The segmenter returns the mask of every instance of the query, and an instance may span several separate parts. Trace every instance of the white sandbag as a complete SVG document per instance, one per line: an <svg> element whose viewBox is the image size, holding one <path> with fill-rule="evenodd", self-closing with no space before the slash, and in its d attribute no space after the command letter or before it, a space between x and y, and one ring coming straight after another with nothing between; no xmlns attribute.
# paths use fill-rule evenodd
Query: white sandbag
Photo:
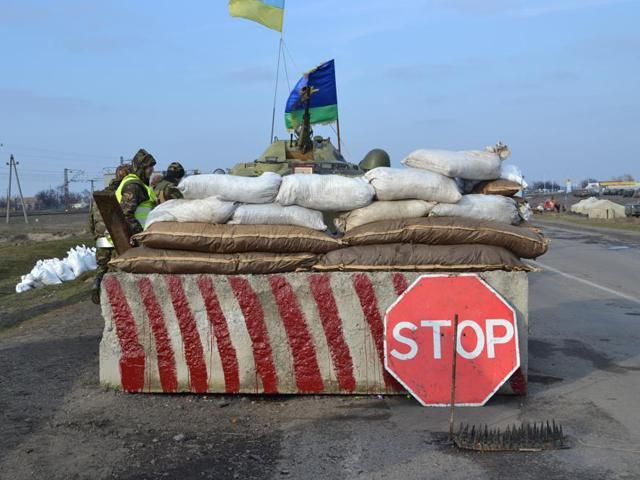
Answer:
<svg viewBox="0 0 640 480"><path fill-rule="evenodd" d="M435 216L462 217L480 220L487 220L494 221L516 225L520 223L520 218L516 204L514 200L507 197L496 195L470 194L472 195L464 195L460 201L456 204L438 204L431 211L430 216Z"/></svg>
<svg viewBox="0 0 640 480"><path fill-rule="evenodd" d="M61 284L62 282L58 277L55 272L51 263L47 261L39 260L34 267L30 273L36 280L44 285L50 285Z"/></svg>
<svg viewBox="0 0 640 480"><path fill-rule="evenodd" d="M205 199L197 200L178 199L170 200L159 205L150 212L145 225L146 229L152 224L158 222L170 221L175 222L187 222L210 223L218 224L225 223L230 219L237 205L237 203L222 201L216 197L210 197Z"/></svg>
<svg viewBox="0 0 640 480"><path fill-rule="evenodd" d="M527 182L525 182L524 177L520 168L514 165L510 164L503 164L501 167L501 171L500 178L506 180L511 181L517 183L526 189L528 186Z"/></svg>
<svg viewBox="0 0 640 480"><path fill-rule="evenodd" d="M366 207L348 212L344 213L334 220L335 225L338 230L342 232L347 232L356 227L366 224L380 221L389 220L415 218L427 216L428 214L436 204L435 202L428 202L421 200L401 200L399 201L377 201Z"/></svg>
<svg viewBox="0 0 640 480"><path fill-rule="evenodd" d="M76 277L65 259L60 261L57 257L52 260L52 267L55 273L61 281L70 281L75 279Z"/></svg>
<svg viewBox="0 0 640 480"><path fill-rule="evenodd" d="M430 171L450 177L458 177L468 180L492 180L500 177L502 161L508 157L510 153L509 149L505 145L499 144L494 147L489 147L484 151L475 150L461 151L430 150L426 149L417 150L408 155L402 162L406 166Z"/></svg>
<svg viewBox="0 0 640 480"><path fill-rule="evenodd" d="M379 167L366 172L365 177L371 184L375 190L377 199L383 201L414 199L435 202L455 203L460 200L461 195L454 180L439 174L430 171L410 168L404 169L385 167Z"/></svg>
<svg viewBox="0 0 640 480"><path fill-rule="evenodd" d="M75 249L70 249L66 258L67 264L74 274L74 278L77 278L81 275L88 270L87 266L82 257Z"/></svg>
<svg viewBox="0 0 640 480"><path fill-rule="evenodd" d="M228 223L232 224L255 225L294 225L322 231L327 229L321 212L298 206L284 206L275 204L253 205L241 205L235 211L232 218Z"/></svg>
<svg viewBox="0 0 640 480"><path fill-rule="evenodd" d="M277 197L276 202L284 206L296 205L320 211L345 211L364 207L372 203L375 193L373 187L362 177L353 178L336 175L295 174L284 177Z"/></svg>
<svg viewBox="0 0 640 480"><path fill-rule="evenodd" d="M252 204L270 203L274 201L279 190L282 179L281 175L271 172L266 172L258 177L250 177L231 175L209 174L188 176L181 181L178 187L185 199L204 199L215 196L224 201L237 202Z"/></svg>

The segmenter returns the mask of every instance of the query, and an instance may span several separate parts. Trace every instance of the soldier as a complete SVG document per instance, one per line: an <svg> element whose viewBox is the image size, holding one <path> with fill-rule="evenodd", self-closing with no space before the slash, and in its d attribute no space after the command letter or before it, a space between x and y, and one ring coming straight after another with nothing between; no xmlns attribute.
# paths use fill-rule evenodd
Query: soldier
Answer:
<svg viewBox="0 0 640 480"><path fill-rule="evenodd" d="M116 197L123 211L129 230L130 235L132 236L143 231L148 215L157 203L157 198L155 193L149 184L156 162L153 156L143 149L140 149L135 155L132 161L132 172L124 178L116 192ZM132 239L132 245L136 244Z"/></svg>
<svg viewBox="0 0 640 480"><path fill-rule="evenodd" d="M183 198L181 193L177 188L177 186L185 174L185 170L181 164L177 162L173 162L169 166L163 178L154 186L154 190L158 199L158 203L163 203L166 201L173 199L179 199Z"/></svg>
<svg viewBox="0 0 640 480"><path fill-rule="evenodd" d="M96 241L96 260L97 266L95 278L91 290L91 298L93 303L100 304L100 287L102 279L108 270L108 263L113 257L114 251L114 247L105 224L95 203L93 203L90 212L90 230ZM115 178L109 184L104 191L116 192L123 178L130 173L130 169L129 165L120 165L116 170Z"/></svg>

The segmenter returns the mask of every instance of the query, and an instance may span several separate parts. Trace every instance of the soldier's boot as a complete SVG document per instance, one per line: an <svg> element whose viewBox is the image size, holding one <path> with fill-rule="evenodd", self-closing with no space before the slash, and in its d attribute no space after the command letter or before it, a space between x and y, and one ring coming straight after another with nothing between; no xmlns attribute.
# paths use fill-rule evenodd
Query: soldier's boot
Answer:
<svg viewBox="0 0 640 480"><path fill-rule="evenodd" d="M91 290L91 299L94 304L99 305L100 303L100 293L102 277L97 275L94 279Z"/></svg>

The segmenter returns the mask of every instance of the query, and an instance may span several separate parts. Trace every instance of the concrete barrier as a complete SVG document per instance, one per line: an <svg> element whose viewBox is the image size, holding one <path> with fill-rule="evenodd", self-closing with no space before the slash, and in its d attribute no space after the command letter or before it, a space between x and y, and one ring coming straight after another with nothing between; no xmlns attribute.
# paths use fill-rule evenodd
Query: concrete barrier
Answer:
<svg viewBox="0 0 640 480"><path fill-rule="evenodd" d="M103 281L102 310L106 325L100 347L100 381L104 386L129 392L156 392L304 394L391 394L404 392L401 387L383 368L383 321L386 310L421 273L305 273L274 275L223 276L217 275L160 275L108 274ZM528 283L526 272L482 272L482 277L511 303L518 315L518 331L522 366L502 388L501 393L526 394L527 380Z"/></svg>

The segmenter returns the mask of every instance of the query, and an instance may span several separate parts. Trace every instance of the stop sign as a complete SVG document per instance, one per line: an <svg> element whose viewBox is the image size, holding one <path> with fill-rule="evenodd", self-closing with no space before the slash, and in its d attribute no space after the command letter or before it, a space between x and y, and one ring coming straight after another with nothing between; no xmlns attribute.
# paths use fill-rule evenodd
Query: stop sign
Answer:
<svg viewBox="0 0 640 480"><path fill-rule="evenodd" d="M387 310L385 318L385 367L407 390L425 406L448 406L451 402L454 324L455 314L459 319L456 346L456 370L455 403L462 406L482 406L520 366L516 313L503 297L476 274L460 274L456 275L426 275L421 277Z"/></svg>

